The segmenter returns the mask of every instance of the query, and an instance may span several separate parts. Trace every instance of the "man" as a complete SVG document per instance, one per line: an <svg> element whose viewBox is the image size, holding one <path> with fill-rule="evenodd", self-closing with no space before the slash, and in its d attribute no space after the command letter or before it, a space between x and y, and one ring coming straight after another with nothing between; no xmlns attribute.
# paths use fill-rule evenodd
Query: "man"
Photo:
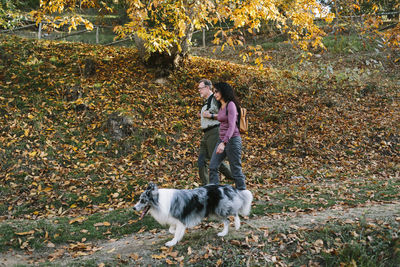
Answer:
<svg viewBox="0 0 400 267"><path fill-rule="evenodd" d="M211 80L203 79L199 82L198 89L201 97L207 100L206 101L198 115L201 120L201 128L203 132L203 136L201 140L198 161L199 174L202 184L205 185L209 183L208 164L214 150L219 137L219 122L217 119L217 114L219 110L218 104L212 92L212 85ZM223 174L229 179L232 179L232 174L228 165L224 161L220 166L219 171Z"/></svg>

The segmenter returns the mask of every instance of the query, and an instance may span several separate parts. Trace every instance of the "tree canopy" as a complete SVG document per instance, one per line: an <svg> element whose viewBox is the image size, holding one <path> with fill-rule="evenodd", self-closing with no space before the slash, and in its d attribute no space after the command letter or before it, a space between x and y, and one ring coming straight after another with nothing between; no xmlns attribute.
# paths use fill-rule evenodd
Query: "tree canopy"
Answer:
<svg viewBox="0 0 400 267"><path fill-rule="evenodd" d="M188 54L191 44L192 34L197 30L212 28L216 30L213 43L221 45L221 50L228 46L233 46L243 45L243 36L246 32L251 33L259 31L263 23L272 23L281 31L287 33L298 46L305 50L311 47L324 47L321 40L324 33L314 22L316 15L322 13L323 9L317 0L205 0L201 1L189 0L123 0L130 21L114 28L120 37L135 36L135 40L142 40L142 49L146 58L150 57L152 53L169 55L176 61L178 57L182 58ZM81 0L41 0L40 8L32 13L37 22L44 21L53 22L57 28L69 22L71 30L80 24L85 24L87 28L91 28L93 24L75 13L79 7L96 8L101 12L107 11L112 12L113 1ZM54 16L56 13L60 14L67 10L70 15L66 17ZM257 58L255 63L262 64L262 59ZM333 19L328 13L326 19Z"/></svg>

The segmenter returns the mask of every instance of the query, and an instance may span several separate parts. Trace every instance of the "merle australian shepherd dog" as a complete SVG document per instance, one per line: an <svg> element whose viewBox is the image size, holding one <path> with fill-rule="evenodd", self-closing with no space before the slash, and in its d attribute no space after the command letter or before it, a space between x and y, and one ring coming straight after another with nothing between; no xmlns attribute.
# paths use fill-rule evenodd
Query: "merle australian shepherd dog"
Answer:
<svg viewBox="0 0 400 267"><path fill-rule="evenodd" d="M240 225L239 214L246 217L250 212L253 197L251 192L247 190L238 190L229 185L217 185L211 184L191 190L165 189L158 189L155 184L150 183L145 191L141 194L139 202L133 207L137 211L143 210L141 219L149 210L154 219L163 225L169 225L169 232L174 234L174 238L165 244L167 246L173 246L182 239L186 229L195 226L200 223L203 218L213 214L218 218L222 219L224 226L223 230L217 236L225 236L228 232L229 223L228 216L234 216L235 229L239 229Z"/></svg>

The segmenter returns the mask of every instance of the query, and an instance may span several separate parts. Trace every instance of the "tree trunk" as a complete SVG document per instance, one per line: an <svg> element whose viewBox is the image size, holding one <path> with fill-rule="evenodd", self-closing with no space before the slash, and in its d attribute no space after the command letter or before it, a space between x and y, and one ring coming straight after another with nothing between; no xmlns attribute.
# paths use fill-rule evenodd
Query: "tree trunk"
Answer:
<svg viewBox="0 0 400 267"><path fill-rule="evenodd" d="M191 44L190 44L192 37L193 33L193 29L191 28L186 31L185 36L181 38L180 42L181 50L180 52L177 46L170 49L170 54L166 52L154 52L149 54L145 47L145 41L134 34L134 40L140 56L143 63L147 66L151 68L155 68L161 70L163 70L161 76L165 76L167 74L172 70L181 66L185 58L187 58L190 50Z"/></svg>

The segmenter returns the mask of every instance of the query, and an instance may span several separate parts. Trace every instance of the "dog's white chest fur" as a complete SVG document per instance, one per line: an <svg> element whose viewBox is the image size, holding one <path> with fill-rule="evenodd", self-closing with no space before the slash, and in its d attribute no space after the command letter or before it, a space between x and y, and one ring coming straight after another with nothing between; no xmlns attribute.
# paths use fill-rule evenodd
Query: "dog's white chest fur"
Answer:
<svg viewBox="0 0 400 267"><path fill-rule="evenodd" d="M155 207L151 207L150 212L154 219L158 222L163 225L167 225L176 224L178 220L172 217L171 216L170 211L172 199L175 189L159 189L159 201L158 203L159 205Z"/></svg>

